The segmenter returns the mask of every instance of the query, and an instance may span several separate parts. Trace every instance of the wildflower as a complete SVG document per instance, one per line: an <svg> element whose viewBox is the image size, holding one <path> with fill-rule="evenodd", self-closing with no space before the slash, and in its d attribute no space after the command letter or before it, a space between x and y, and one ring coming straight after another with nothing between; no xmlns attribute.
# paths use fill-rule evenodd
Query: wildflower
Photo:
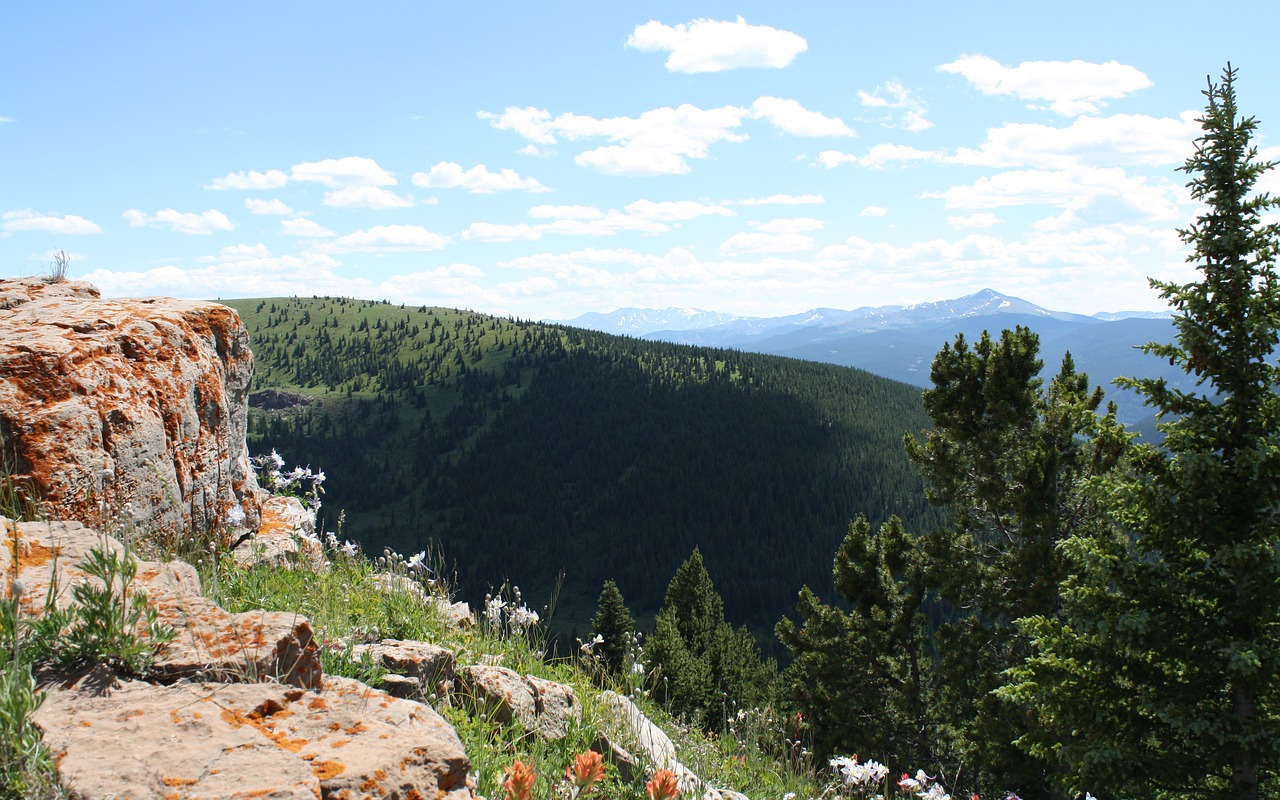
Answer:
<svg viewBox="0 0 1280 800"><path fill-rule="evenodd" d="M424 562L426 557L425 551L420 551L420 552L412 556L407 560L406 565L409 569L425 570L427 568Z"/></svg>
<svg viewBox="0 0 1280 800"><path fill-rule="evenodd" d="M597 646L603 643L603 638L601 634L596 634L596 636L591 640L584 643L579 640L580 644L580 651L585 655L592 655Z"/></svg>
<svg viewBox="0 0 1280 800"><path fill-rule="evenodd" d="M318 545L320 544L320 539L318 535L313 532L304 532L300 535L303 539L310 543Z"/></svg>
<svg viewBox="0 0 1280 800"><path fill-rule="evenodd" d="M914 778L903 772L898 785L904 792L920 791L924 791L935 778L929 776L922 770L918 770Z"/></svg>
<svg viewBox="0 0 1280 800"><path fill-rule="evenodd" d="M346 555L350 557L354 557L358 549L358 546L348 540L344 540L344 543L340 549Z"/></svg>
<svg viewBox="0 0 1280 800"><path fill-rule="evenodd" d="M673 800L679 795L679 783L674 773L668 769L663 769L655 772L653 778L645 783L646 794L649 800Z"/></svg>
<svg viewBox="0 0 1280 800"><path fill-rule="evenodd" d="M604 767L601 754L590 749L576 756L573 766L566 769L566 777L580 790L579 794L589 792L594 784L603 777Z"/></svg>
<svg viewBox="0 0 1280 800"><path fill-rule="evenodd" d="M277 451L273 448L269 456L269 458L275 465L277 469L281 469L285 464L285 460L279 455Z"/></svg>
<svg viewBox="0 0 1280 800"><path fill-rule="evenodd" d="M502 784L506 792L507 800L530 800L533 786L536 779L533 763L526 764L516 759L506 772L506 778Z"/></svg>
<svg viewBox="0 0 1280 800"><path fill-rule="evenodd" d="M484 613L489 622L495 625L501 624L503 611L506 606L506 602L499 597L487 597Z"/></svg>
<svg viewBox="0 0 1280 800"><path fill-rule="evenodd" d="M925 791L918 793L918 796L926 800L951 800L951 796L946 792L940 784L934 784Z"/></svg>
<svg viewBox="0 0 1280 800"><path fill-rule="evenodd" d="M235 527L242 525L246 518L244 510L238 505L234 505L227 510L226 519L226 524Z"/></svg>
<svg viewBox="0 0 1280 800"><path fill-rule="evenodd" d="M523 605L512 609L509 613L509 618L512 626L522 631L537 624L540 618L537 612L530 609Z"/></svg>
<svg viewBox="0 0 1280 800"><path fill-rule="evenodd" d="M795 792L788 792L784 795L782 800L794 800L797 796Z"/></svg>

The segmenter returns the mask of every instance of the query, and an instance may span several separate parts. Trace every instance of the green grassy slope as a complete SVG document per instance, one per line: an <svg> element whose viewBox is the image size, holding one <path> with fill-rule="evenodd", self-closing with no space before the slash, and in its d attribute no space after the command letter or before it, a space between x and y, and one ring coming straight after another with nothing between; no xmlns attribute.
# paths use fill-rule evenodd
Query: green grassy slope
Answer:
<svg viewBox="0 0 1280 800"><path fill-rule="evenodd" d="M278 448L288 461L326 469L326 528L334 528L337 509L345 510L345 529L373 553L385 546L414 553L435 541L457 566L462 595L474 601L505 577L520 585L532 603L545 603L559 574L565 575L557 616L561 631L584 633L602 582L612 576L641 617L656 611L669 577L697 544L733 620L763 632L792 607L799 586L829 587L832 556L851 517L860 511L877 520L896 512L918 527L934 520L902 451L901 436L926 426L917 389L852 369L745 353L664 344L437 308L410 308L351 300L279 299L231 301L250 329L257 366L254 389L283 388L320 399L315 405L251 413L251 449Z"/></svg>

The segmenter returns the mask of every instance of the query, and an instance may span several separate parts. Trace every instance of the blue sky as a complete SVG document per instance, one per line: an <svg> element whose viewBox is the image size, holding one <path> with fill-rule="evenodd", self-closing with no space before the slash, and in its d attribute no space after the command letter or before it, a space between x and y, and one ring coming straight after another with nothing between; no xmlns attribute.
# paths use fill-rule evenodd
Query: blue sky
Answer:
<svg viewBox="0 0 1280 800"><path fill-rule="evenodd" d="M622 307L689 307L756 316L946 299L989 287L1056 309L1084 312L1162 308L1146 278L1190 279L1176 231L1196 214L1177 168L1190 151L1206 76L1235 63L1241 108L1260 119L1263 154L1280 159L1280 50L1275 43L1280 4L1258 0L1211 12L1193 3L718 3L324 3L10 3L0 17L0 278L40 272L58 247L72 253L71 277L93 281L109 296L162 294L199 298L328 294L457 307L524 318L559 319Z"/></svg>

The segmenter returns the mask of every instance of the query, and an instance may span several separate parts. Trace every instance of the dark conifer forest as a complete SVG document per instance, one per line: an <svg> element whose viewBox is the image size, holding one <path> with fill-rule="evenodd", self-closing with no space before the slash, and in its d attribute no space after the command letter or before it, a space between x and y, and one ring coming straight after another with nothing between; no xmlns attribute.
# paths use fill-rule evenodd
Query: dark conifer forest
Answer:
<svg viewBox="0 0 1280 800"><path fill-rule="evenodd" d="M658 611L668 579L697 546L724 599L727 619L765 635L781 615L793 610L800 586L830 586L831 558L855 514L881 521L896 513L917 530L937 519L903 450L903 436L926 426L918 389L848 368L740 352L664 344L459 311L330 298L232 300L250 330L256 360L255 391L273 388L299 394L293 406L251 411L250 446L255 452L276 449L290 462L324 469L328 477L322 525L332 531L343 513L342 532L376 555L385 546L404 553L437 547L456 572L463 596L474 601L507 579L542 606L562 579L553 627L572 636L585 631L603 581L614 578L642 622Z"/></svg>

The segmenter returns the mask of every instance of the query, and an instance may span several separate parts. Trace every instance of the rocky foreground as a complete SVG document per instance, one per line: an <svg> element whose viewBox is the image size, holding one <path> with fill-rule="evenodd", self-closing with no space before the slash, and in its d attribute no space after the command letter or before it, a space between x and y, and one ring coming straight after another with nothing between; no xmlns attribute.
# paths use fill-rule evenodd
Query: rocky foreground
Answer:
<svg viewBox="0 0 1280 800"><path fill-rule="evenodd" d="M144 681L102 666L75 675L47 676L37 721L72 798L428 798L448 800L477 797L470 762L452 726L426 701L447 702L545 738L560 738L583 714L573 688L489 664L458 665L455 653L431 643L386 640L358 645L354 657L369 656L389 672L378 687L323 673L316 635L307 619L295 614L260 611L231 614L202 595L197 570L182 561L138 561L134 584L177 636L162 645ZM326 568L309 541L311 519L295 499L271 497L257 485L244 441L253 361L246 332L235 311L217 304L167 299L103 300L89 284L0 280L0 432L9 472L44 496L53 521L17 522L0 517L0 592L18 599L24 617L42 616L47 600L65 609L75 582L87 580L82 561L94 548L132 560L122 543L102 532L108 525L170 542L194 536L196 547L227 547L229 514L256 534L256 547L234 551L241 568L265 561L302 569ZM669 738L623 697L605 693L614 725L594 746L627 777L662 768L675 770L686 790L713 798L742 796L709 789L679 763ZM472 623L468 608L423 594L423 607L461 627ZM405 591L392 580L386 591Z"/></svg>

